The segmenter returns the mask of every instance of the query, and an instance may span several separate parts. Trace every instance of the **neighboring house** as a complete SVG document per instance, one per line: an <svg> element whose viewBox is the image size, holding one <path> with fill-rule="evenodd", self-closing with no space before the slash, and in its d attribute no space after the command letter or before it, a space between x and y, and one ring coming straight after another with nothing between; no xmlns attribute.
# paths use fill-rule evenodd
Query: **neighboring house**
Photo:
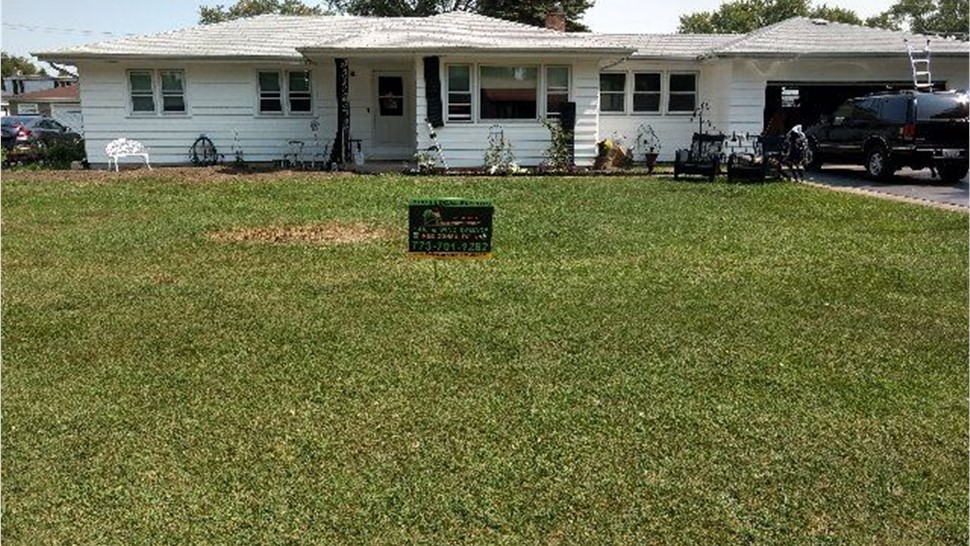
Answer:
<svg viewBox="0 0 970 546"><path fill-rule="evenodd" d="M745 35L623 35L567 33L458 12L423 18L307 17L269 15L147 36L133 37L36 54L40 59L75 65L79 71L88 156L93 163L106 163L104 145L120 136L139 140L151 149L153 163L186 163L188 147L203 133L227 156L236 138L248 161L271 161L290 151L289 140L303 140L309 155L340 137L360 146L367 159L402 160L430 146L426 118L441 126L436 134L450 166L481 166L490 132L500 125L521 165L540 164L550 136L538 120L562 115L565 122L575 127L575 158L577 165L592 165L598 141L616 134L631 142L641 125L651 125L663 142L661 159L671 159L675 150L688 145L698 122L691 117L701 103L710 105L705 117L722 133L780 131L798 121L810 121L847 96L887 88L912 86L903 33L800 18L791 19ZM933 76L945 88L968 88L968 43L933 39ZM926 37L909 36L921 48Z"/></svg>
<svg viewBox="0 0 970 546"><path fill-rule="evenodd" d="M82 135L83 130L82 113L79 85L72 85L31 92L9 97L10 113L20 115L41 114L50 116Z"/></svg>
<svg viewBox="0 0 970 546"><path fill-rule="evenodd" d="M77 83L77 78L73 76L50 76L45 74L23 75L19 74L2 78L2 90L4 95L16 95L49 89L73 85Z"/></svg>

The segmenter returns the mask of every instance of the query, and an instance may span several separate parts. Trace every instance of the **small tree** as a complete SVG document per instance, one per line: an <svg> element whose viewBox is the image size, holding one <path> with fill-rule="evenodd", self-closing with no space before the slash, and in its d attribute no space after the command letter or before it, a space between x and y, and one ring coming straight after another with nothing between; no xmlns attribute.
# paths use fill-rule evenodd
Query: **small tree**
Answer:
<svg viewBox="0 0 970 546"><path fill-rule="evenodd" d="M32 75L41 74L46 75L46 71L36 65L27 58L13 55L2 52L0 55L0 70L3 78L16 75Z"/></svg>

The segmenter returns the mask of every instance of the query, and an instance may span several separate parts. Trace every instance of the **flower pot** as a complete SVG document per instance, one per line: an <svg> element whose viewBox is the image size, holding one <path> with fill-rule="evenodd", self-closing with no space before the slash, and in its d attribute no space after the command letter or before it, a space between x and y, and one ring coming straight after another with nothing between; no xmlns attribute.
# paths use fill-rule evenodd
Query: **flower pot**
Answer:
<svg viewBox="0 0 970 546"><path fill-rule="evenodd" d="M645 163L648 169L648 173L652 173L656 163L657 158L659 154L654 152L646 152L645 155Z"/></svg>

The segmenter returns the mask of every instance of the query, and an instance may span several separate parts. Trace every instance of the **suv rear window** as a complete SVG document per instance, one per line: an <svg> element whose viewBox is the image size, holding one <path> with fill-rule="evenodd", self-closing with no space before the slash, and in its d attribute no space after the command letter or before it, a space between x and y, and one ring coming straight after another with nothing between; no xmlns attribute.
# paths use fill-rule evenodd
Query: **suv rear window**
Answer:
<svg viewBox="0 0 970 546"><path fill-rule="evenodd" d="M888 97L880 99L881 105L881 118L886 121L893 123L903 124L907 123L909 117L908 112L909 101L908 97L900 96L902 97Z"/></svg>
<svg viewBox="0 0 970 546"><path fill-rule="evenodd" d="M919 95L917 99L917 106L918 118L922 120L929 119L963 119L968 118L968 104L966 95L953 94L949 95L935 95L928 94L924 95Z"/></svg>

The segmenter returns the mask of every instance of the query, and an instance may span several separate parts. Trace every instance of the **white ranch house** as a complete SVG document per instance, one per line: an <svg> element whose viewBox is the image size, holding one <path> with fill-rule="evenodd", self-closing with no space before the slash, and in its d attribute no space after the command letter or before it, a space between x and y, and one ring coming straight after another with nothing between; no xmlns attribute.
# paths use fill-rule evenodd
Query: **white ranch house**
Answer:
<svg viewBox="0 0 970 546"><path fill-rule="evenodd" d="M620 35L564 32L527 26L460 11L424 18L301 17L269 15L152 35L125 38L36 54L40 59L74 65L78 68L87 152L91 163L106 164L105 144L122 137L143 142L156 164L186 164L189 146L203 133L228 157L236 136L247 161L274 161L290 151L289 140L305 141L304 154L318 153L343 130L368 160L408 160L431 145L425 120L432 119L449 166L480 167L491 126L500 125L522 165L540 164L550 135L538 120L575 107L575 162L582 166L593 164L598 140L617 134L632 139L641 125L650 125L663 141L661 160L671 160L675 150L686 146L698 125L690 118L701 102L711 106L707 116L717 131L761 133L766 127L777 131L822 112L847 96L892 87L912 87L912 76L903 38L922 48L926 37L797 17L746 35ZM932 38L932 78L943 88L968 89L968 43ZM342 84L346 84L349 117L339 116ZM339 66L347 68L342 82Z"/></svg>

